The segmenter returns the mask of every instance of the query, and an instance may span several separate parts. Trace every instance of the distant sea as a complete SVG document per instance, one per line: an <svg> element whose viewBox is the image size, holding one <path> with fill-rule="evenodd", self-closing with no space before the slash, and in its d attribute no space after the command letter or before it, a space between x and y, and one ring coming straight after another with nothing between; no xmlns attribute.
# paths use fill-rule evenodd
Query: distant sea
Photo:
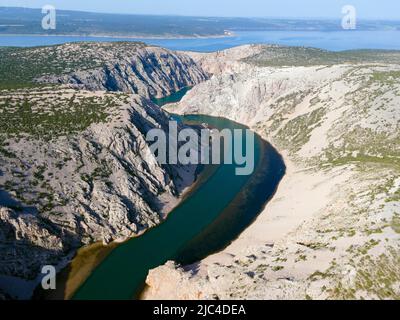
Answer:
<svg viewBox="0 0 400 320"><path fill-rule="evenodd" d="M118 41L141 41L146 43L160 46L174 50L182 50L204 52L210 52L222 50L240 45L257 43L264 44L275 44L293 46L303 46L312 47L334 51L350 50L355 49L377 49L400 50L400 31L393 30L387 31L338 31L328 32L306 31L263 31L235 32L235 35L230 37L210 38L182 39L143 39L108 37L59 36L52 36L10 35L0 35L0 46L11 46L26 47L50 45L61 44L69 42L80 42L84 41L99 42L103 41L107 42Z"/></svg>

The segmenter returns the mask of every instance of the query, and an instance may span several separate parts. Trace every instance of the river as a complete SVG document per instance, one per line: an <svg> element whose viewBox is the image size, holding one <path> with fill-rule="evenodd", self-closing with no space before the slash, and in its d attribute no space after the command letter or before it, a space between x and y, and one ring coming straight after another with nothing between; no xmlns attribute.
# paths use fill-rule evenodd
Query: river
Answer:
<svg viewBox="0 0 400 320"><path fill-rule="evenodd" d="M145 233L122 244L112 246L107 253L102 256L99 263L71 298L78 300L105 299L133 299L138 298L144 287L146 277L150 269L160 266L169 260L173 260L184 265L195 263L211 254L223 249L239 236L242 231L251 224L264 207L266 203L274 194L285 171L285 166L281 157L273 147L256 135L255 144L255 160L256 168L253 174L249 176L239 176L235 174L236 164L222 164L213 169L206 180L195 188L168 217L162 224L149 230ZM183 117L173 116L179 120L193 124L207 123L212 127L220 129L247 129L242 125L225 119L199 115L192 115ZM177 100L177 93L166 99L158 100L159 104Z"/></svg>

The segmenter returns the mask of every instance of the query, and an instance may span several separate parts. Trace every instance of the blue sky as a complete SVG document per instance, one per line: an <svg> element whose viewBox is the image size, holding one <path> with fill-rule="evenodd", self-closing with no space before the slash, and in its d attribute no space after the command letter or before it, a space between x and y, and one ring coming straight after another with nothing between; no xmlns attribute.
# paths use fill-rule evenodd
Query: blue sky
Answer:
<svg viewBox="0 0 400 320"><path fill-rule="evenodd" d="M400 0L11 0L0 0L0 6L10 6L41 7L47 4L51 4L60 9L82 10L87 11L118 13L150 14L167 14L213 16L277 17L327 17L334 18L341 17L341 9L343 5L351 4L355 6L358 12L358 18L365 18L394 19L400 20Z"/></svg>

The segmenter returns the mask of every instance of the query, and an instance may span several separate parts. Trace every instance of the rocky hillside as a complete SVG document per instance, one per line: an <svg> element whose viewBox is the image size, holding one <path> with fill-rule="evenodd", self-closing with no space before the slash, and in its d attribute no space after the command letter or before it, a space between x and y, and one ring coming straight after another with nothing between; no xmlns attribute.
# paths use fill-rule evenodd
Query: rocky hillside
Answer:
<svg viewBox="0 0 400 320"><path fill-rule="evenodd" d="M200 63L206 60L213 78L195 87L173 111L180 113L198 113L225 117L248 125L272 143L283 154L288 170L276 195L252 226L225 250L200 262L195 268L196 272L185 271L170 263L150 272L147 282L149 286L146 298L271 299L352 299L357 298L396 299L400 297L399 243L400 203L400 81L399 53L362 51L338 53L302 48L248 46L217 54L193 56Z"/></svg>
<svg viewBox="0 0 400 320"><path fill-rule="evenodd" d="M1 119L0 132L2 139L0 143L0 237L1 243L0 274L34 280L43 264L58 265L63 258L75 252L80 246L98 241L108 242L125 239L158 224L177 201L181 191L192 181L195 167L159 166L144 139L149 129L158 128L168 131L168 117L156 106L141 96L99 92L77 91L73 89L62 89L44 88L39 91L33 90L20 90L0 96Z"/></svg>
<svg viewBox="0 0 400 320"><path fill-rule="evenodd" d="M159 47L151 47L141 43L120 43L73 43L48 47L26 48L0 48L0 53L2 57L2 64L0 68L0 88L10 88L35 85L39 83L70 84L80 88L93 91L97 90L118 91L138 94L148 98L154 97L158 98L166 96L185 87L192 86L206 79L207 75L188 55L176 53Z"/></svg>
<svg viewBox="0 0 400 320"><path fill-rule="evenodd" d="M23 49L6 48L0 49L2 56L8 63L1 64L0 99L0 290L12 297L29 297L35 285L42 266L49 264L62 268L81 246L99 241L105 242L124 240L160 223L167 213L176 205L183 190L193 182L196 166L159 166L144 137L151 128L160 128L168 132L168 116L150 101L150 97L163 96L204 80L207 76L190 57L159 48L135 44L69 44L60 46Z"/></svg>

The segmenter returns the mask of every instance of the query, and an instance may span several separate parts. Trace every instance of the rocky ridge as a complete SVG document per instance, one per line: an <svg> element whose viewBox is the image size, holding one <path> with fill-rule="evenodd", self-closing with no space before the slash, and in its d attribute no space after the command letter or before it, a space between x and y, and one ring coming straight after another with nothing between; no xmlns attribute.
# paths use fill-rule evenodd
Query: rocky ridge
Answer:
<svg viewBox="0 0 400 320"><path fill-rule="evenodd" d="M129 44L103 44L88 44L84 54L93 51L96 58L93 67L80 69L58 76L45 76L37 78L36 81L41 82L73 85L86 90L120 91L130 93L138 94L147 98L158 98L167 96L185 87L190 87L207 79L207 75L188 55L175 53L166 49L158 47L150 47L143 45L133 47ZM66 51L70 54L81 55L82 45L68 44L59 48L62 52Z"/></svg>
<svg viewBox="0 0 400 320"><path fill-rule="evenodd" d="M194 297L212 299L395 299L400 297L399 247L400 181L400 115L398 106L400 102L399 53L366 53L355 52L339 56L316 50L281 48L274 46L248 46L217 54L195 54L194 59L206 62L214 74L210 79L191 90L179 104L170 108L175 112L186 114L197 113L225 117L248 125L269 141L283 154L287 167L287 172L274 198L251 226L225 250L207 258L195 265L182 268L171 262L150 272L147 281L149 288L143 297L149 299L182 299Z"/></svg>
<svg viewBox="0 0 400 320"><path fill-rule="evenodd" d="M174 52L163 48L148 45L138 42L86 43L82 42L45 47L21 48L0 48L3 63L0 67L0 88L31 87L42 83L53 84L69 84L81 89L93 91L99 90L112 91L122 91L128 93L138 94L147 98L158 98L167 96L183 88L192 86L208 78L207 74L186 54Z"/></svg>

